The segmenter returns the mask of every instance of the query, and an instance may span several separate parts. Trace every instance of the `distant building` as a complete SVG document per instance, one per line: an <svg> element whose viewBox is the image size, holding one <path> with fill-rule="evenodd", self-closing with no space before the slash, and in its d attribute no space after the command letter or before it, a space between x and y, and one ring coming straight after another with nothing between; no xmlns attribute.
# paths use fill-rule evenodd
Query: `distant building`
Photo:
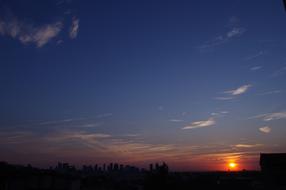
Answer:
<svg viewBox="0 0 286 190"><path fill-rule="evenodd" d="M116 171L120 170L119 169L119 165L116 163L115 162L113 170Z"/></svg>
<svg viewBox="0 0 286 190"><path fill-rule="evenodd" d="M270 185L286 186L286 153L272 153L270 154L260 154L260 163L261 169L265 182L269 184Z"/></svg>
<svg viewBox="0 0 286 190"><path fill-rule="evenodd" d="M153 164L150 164L149 167L149 171L151 171L152 173L153 169Z"/></svg>

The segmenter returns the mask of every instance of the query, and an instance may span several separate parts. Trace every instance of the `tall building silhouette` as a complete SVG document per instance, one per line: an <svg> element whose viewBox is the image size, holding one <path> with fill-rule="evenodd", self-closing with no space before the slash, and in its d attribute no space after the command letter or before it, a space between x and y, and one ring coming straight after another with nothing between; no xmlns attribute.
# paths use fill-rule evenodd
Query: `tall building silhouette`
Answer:
<svg viewBox="0 0 286 190"><path fill-rule="evenodd" d="M260 163L261 169L265 182L272 186L275 185L286 185L286 153L275 153L267 154L264 153L260 154Z"/></svg>

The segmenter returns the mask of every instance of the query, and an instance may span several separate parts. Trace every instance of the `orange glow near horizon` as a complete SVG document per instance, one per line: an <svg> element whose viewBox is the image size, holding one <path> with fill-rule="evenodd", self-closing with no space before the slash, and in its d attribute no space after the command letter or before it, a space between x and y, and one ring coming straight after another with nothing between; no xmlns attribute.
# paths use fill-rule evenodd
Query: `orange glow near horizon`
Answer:
<svg viewBox="0 0 286 190"><path fill-rule="evenodd" d="M237 166L237 163L233 162L229 162L228 165L228 169L231 170L236 170Z"/></svg>

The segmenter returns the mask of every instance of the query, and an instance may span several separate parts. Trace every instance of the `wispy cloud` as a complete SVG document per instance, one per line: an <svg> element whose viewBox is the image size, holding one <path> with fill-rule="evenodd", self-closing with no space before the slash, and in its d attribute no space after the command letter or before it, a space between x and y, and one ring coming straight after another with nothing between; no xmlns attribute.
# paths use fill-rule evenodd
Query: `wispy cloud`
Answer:
<svg viewBox="0 0 286 190"><path fill-rule="evenodd" d="M36 44L37 47L41 47L48 43L51 39L55 38L61 31L63 27L63 25L61 21L55 22L56 23L47 24L39 26L34 26L33 24L29 24L19 20L18 18L14 17L11 19L4 19L0 18L0 34L3 36L8 36L19 41L24 44Z"/></svg>
<svg viewBox="0 0 286 190"><path fill-rule="evenodd" d="M248 85L244 85L239 87L236 89L231 90L227 91L226 91L223 93L229 94L233 96L241 95L242 94L246 93L249 89L249 88L253 86L249 84Z"/></svg>
<svg viewBox="0 0 286 190"><path fill-rule="evenodd" d="M101 133L95 133L84 131L58 131L60 132L50 134L46 136L42 137L42 139L52 144L58 144L58 146L60 146L67 143L71 146L76 145L80 146L83 148L90 148L92 149L102 145L100 144L103 140L112 138L113 137L109 134Z"/></svg>
<svg viewBox="0 0 286 190"><path fill-rule="evenodd" d="M262 69L262 66L253 66L255 67L251 67L250 70L252 71L256 71Z"/></svg>
<svg viewBox="0 0 286 190"><path fill-rule="evenodd" d="M236 144L235 147L238 148L253 148L263 146L263 144Z"/></svg>
<svg viewBox="0 0 286 190"><path fill-rule="evenodd" d="M209 127L215 125L216 123L215 119L212 117L206 120L192 122L191 124L184 127L181 129L193 129L198 128Z"/></svg>
<svg viewBox="0 0 286 190"><path fill-rule="evenodd" d="M230 112L226 111L222 111L218 112L212 112L211 115L215 117L222 117L228 114Z"/></svg>
<svg viewBox="0 0 286 190"><path fill-rule="evenodd" d="M221 100L223 101L235 99L236 97L247 92L249 89L250 88L253 86L249 84L246 85L244 85L239 87L235 89L229 90L222 92L225 94L227 94L227 96L223 96L215 97L213 98L217 100Z"/></svg>
<svg viewBox="0 0 286 190"><path fill-rule="evenodd" d="M70 118L68 119L58 120L48 121L44 121L39 123L39 125L51 125L62 124L71 122L76 121L83 120L81 119L74 119Z"/></svg>
<svg viewBox="0 0 286 190"><path fill-rule="evenodd" d="M72 22L72 23L69 34L71 39L75 39L77 37L79 30L79 19L75 17L73 17Z"/></svg>
<svg viewBox="0 0 286 190"><path fill-rule="evenodd" d="M84 131L73 131L75 132L70 131L66 131L66 132L55 133L54 135L50 135L48 138L51 140L59 140L76 139L83 140L91 143L97 141L97 139L108 138L112 137L111 136L110 134L98 133L92 133Z"/></svg>
<svg viewBox="0 0 286 190"><path fill-rule="evenodd" d="M283 75L286 74L286 66L283 66L283 67L277 70L273 73L272 73L271 77L278 77Z"/></svg>
<svg viewBox="0 0 286 190"><path fill-rule="evenodd" d="M263 133L270 133L271 132L271 128L267 126L259 128L259 131Z"/></svg>
<svg viewBox="0 0 286 190"><path fill-rule="evenodd" d="M246 31L244 28L233 28L232 30L228 32L226 36L227 36L228 40L229 39L240 36Z"/></svg>
<svg viewBox="0 0 286 190"><path fill-rule="evenodd" d="M265 51L260 51L256 53L245 58L246 61L252 60L264 55L265 53Z"/></svg>
<svg viewBox="0 0 286 190"><path fill-rule="evenodd" d="M272 90L274 91L269 91L260 93L257 95L269 95L281 93L281 91L279 90Z"/></svg>
<svg viewBox="0 0 286 190"><path fill-rule="evenodd" d="M96 122L94 123L89 123L81 125L81 127L86 128L92 128L101 126L104 124L101 122Z"/></svg>
<svg viewBox="0 0 286 190"><path fill-rule="evenodd" d="M173 122L184 122L184 120L178 119L171 119L168 121Z"/></svg>
<svg viewBox="0 0 286 190"><path fill-rule="evenodd" d="M4 146L16 151L20 155L26 154L39 156L44 155L44 160L48 159L56 162L59 157L71 160L71 162L81 162L86 159L91 160L95 160L100 163L115 161L123 163L144 163L153 161L164 160L169 163L183 164L185 168L186 164L192 163L193 167L202 162L208 163L211 161L212 165L225 165L225 161L232 159L238 160L243 159L251 159L259 154L260 150L260 144L245 144L231 145L209 143L188 145L184 144L172 144L163 142L159 144L155 143L148 143L144 140L137 137L137 135L123 136L115 136L110 134L81 131L55 131L39 135L38 133L23 132L17 133L14 132L4 133L0 131L0 145ZM205 169L210 169L208 164ZM265 151L265 147L261 145L263 148Z"/></svg>
<svg viewBox="0 0 286 190"><path fill-rule="evenodd" d="M234 97L216 97L213 99L220 100L231 100L236 98Z"/></svg>
<svg viewBox="0 0 286 190"><path fill-rule="evenodd" d="M0 132L0 144L19 144L24 143L31 140L34 136L35 135L31 132L23 131L17 131L13 132Z"/></svg>
<svg viewBox="0 0 286 190"><path fill-rule="evenodd" d="M233 27L232 29L227 32L225 33L227 34L216 36L215 38L204 43L203 45L199 46L199 49L203 49L215 47L226 43L232 40L233 39L237 38L243 35L246 31L246 29L242 27Z"/></svg>
<svg viewBox="0 0 286 190"><path fill-rule="evenodd" d="M42 139L46 140L53 144L57 144L61 148L65 148L66 143L80 146L84 154L91 151L96 154L100 153L100 155L108 157L112 159L112 155L116 155L116 159L122 158L129 161L142 161L144 157L144 161L166 157L177 149L174 144L157 144L145 143L135 138L138 138L138 134L128 134L121 136L116 137L112 135L101 133L93 133L81 131L76 131L72 132L66 131L67 132L62 132L51 134ZM71 148L74 149L74 146Z"/></svg>
<svg viewBox="0 0 286 190"><path fill-rule="evenodd" d="M286 119L286 112L273 112L275 113L270 113L258 115L251 118L260 118L264 121L269 121L282 119Z"/></svg>

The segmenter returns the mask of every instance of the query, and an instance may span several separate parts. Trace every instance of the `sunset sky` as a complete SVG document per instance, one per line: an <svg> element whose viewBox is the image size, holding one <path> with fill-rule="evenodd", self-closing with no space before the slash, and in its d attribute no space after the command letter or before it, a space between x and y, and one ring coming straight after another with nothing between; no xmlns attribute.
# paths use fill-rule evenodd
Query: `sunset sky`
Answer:
<svg viewBox="0 0 286 190"><path fill-rule="evenodd" d="M55 165L58 161L69 162L76 165L115 162L145 166L152 162L166 161L173 170L226 170L229 162L236 162L238 169L259 169L259 152L286 152L286 14L281 0L110 0L81 1L77 0L0 0L0 160L18 164L30 164L41 167Z"/></svg>

